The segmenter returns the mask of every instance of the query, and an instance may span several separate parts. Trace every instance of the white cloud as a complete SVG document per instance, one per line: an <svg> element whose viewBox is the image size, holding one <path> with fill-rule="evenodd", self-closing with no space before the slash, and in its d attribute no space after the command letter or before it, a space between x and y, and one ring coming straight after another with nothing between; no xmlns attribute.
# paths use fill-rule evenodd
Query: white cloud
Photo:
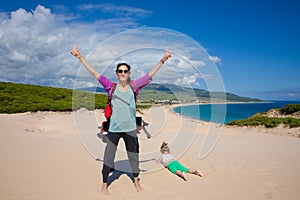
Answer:
<svg viewBox="0 0 300 200"><path fill-rule="evenodd" d="M8 57L11 61L22 62L24 62L29 61L29 57L25 55L14 50L10 52L9 51Z"/></svg>
<svg viewBox="0 0 300 200"><path fill-rule="evenodd" d="M199 86L199 79L203 81L216 78L211 71L209 63L213 63L209 58L207 53L186 36L177 32L158 28L134 29L140 26L137 22L137 17L150 15L152 13L141 9L103 4L87 5L81 9L88 11L99 9L103 12L109 12L113 14L127 10L129 17L115 17L108 19L99 18L92 22L79 22L80 16L72 13L52 13L51 10L40 5L30 12L20 8L10 14L0 13L0 67L1 71L0 80L6 81L73 88L74 84L78 86L86 87L98 84L92 77L69 52L76 42L81 53L87 56L88 61L101 73L105 73L109 78L115 78L114 69L117 62L125 61L133 66L132 79L137 78L150 70L162 58L166 47L174 53L171 58L156 75L154 80L161 83L173 83L186 86ZM216 61L216 57L211 57Z"/></svg>
<svg viewBox="0 0 300 200"><path fill-rule="evenodd" d="M216 56L208 56L208 59L214 62L215 63L222 64L221 60L222 59Z"/></svg>
<svg viewBox="0 0 300 200"><path fill-rule="evenodd" d="M178 78L175 82L176 85L187 86L196 86L194 85L198 86L198 84L197 80L199 77L199 75L197 74L193 74L195 75L192 75L188 77L184 76L186 77Z"/></svg>
<svg viewBox="0 0 300 200"><path fill-rule="evenodd" d="M202 60L194 61L196 60L191 60L190 63L196 67L202 67L206 65L204 61Z"/></svg>
<svg viewBox="0 0 300 200"><path fill-rule="evenodd" d="M103 20L99 19L93 22L87 23L69 21L75 18L69 17L75 14L53 14L50 9L44 7L39 4L33 11L27 11L21 8L8 14L6 13L0 13L0 22L1 26L0 33L0 67L1 71L0 80L5 81L17 82L67 87L71 87L75 76L79 66L79 62L70 55L69 52L75 42L78 44L82 53L86 54L104 39L118 32L137 26L135 20L127 20L116 18ZM66 82L68 85L61 85Z"/></svg>
<svg viewBox="0 0 300 200"><path fill-rule="evenodd" d="M102 12L109 13L113 14L120 17L145 17L150 15L153 13L150 11L138 8L126 6L119 6L112 4L84 4L79 6L78 5L78 9L86 11L101 10Z"/></svg>

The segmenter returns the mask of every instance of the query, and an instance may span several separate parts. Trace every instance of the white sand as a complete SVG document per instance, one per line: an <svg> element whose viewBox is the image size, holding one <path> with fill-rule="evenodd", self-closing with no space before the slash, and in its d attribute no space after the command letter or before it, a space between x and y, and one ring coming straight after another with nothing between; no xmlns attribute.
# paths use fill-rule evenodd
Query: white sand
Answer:
<svg viewBox="0 0 300 200"><path fill-rule="evenodd" d="M264 199L293 199L298 200L300 196L299 186L300 174L300 140L296 137L288 137L287 135L296 135L300 133L300 129L289 129L281 127L270 130L258 128L242 128L218 126L181 117L169 111L170 107L155 107L144 111L144 118L151 123L148 129L152 134L152 138L148 140L142 132L140 136L141 166L142 172L140 178L145 191L137 194L129 177L125 175L114 181L109 188L112 195L104 196L100 191L102 162L94 160L97 158L102 159L102 155L105 144L96 137L97 127L97 121L101 121L102 116L101 111L81 111L74 113L64 113L46 112L15 114L0 114L0 157L1 161L0 170L0 200L13 199L31 200L50 199L60 200L69 199L75 200L104 199L150 199L154 200L169 199L177 200L185 199L241 199L245 200ZM164 140L170 143L171 150L183 165L202 170L207 175L202 178L187 173L187 183L150 159L159 157L159 146ZM116 162L126 159L123 142L121 142L116 158Z"/></svg>

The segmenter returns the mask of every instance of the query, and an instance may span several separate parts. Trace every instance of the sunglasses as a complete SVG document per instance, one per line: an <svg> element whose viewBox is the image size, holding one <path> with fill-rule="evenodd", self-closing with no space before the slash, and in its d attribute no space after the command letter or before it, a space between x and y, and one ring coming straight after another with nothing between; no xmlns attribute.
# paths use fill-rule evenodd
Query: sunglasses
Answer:
<svg viewBox="0 0 300 200"><path fill-rule="evenodd" d="M126 74L130 71L128 70L123 70L120 69L116 71L121 74L122 73L124 72Z"/></svg>

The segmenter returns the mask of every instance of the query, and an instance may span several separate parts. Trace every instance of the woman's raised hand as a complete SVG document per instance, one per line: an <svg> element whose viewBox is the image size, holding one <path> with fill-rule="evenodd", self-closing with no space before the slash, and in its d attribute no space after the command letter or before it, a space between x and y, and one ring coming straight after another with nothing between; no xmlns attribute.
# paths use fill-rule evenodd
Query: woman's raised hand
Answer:
<svg viewBox="0 0 300 200"><path fill-rule="evenodd" d="M79 51L78 50L77 45L76 43L73 47L73 48L70 52L71 54L77 58L78 58L82 57Z"/></svg>
<svg viewBox="0 0 300 200"><path fill-rule="evenodd" d="M171 54L169 50L167 49L166 48L165 54L163 58L164 61L168 60L172 55Z"/></svg>

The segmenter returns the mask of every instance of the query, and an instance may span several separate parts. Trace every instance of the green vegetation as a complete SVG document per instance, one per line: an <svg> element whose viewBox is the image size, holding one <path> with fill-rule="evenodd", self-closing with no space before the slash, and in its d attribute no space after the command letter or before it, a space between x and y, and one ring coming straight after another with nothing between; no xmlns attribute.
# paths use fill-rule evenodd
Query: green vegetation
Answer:
<svg viewBox="0 0 300 200"><path fill-rule="evenodd" d="M270 117L265 114L266 113L261 114L259 113L247 119L241 120L235 120L231 122L227 123L227 125L248 126L263 126L267 128L274 128L278 126L279 124L283 124L291 128L298 127L300 127L300 118L288 116L285 115L291 115L300 111L300 104L290 104L283 107L284 108L277 109L279 113L283 114L283 116L277 117Z"/></svg>
<svg viewBox="0 0 300 200"><path fill-rule="evenodd" d="M294 114L295 113L300 111L300 104L289 104L280 109L280 113L286 115Z"/></svg>
<svg viewBox="0 0 300 200"><path fill-rule="evenodd" d="M276 117L258 116L254 116L244 120L235 120L231 122L228 123L228 125L247 126L264 126L267 128L274 128L278 126L280 124L284 124L290 127L290 128L299 127L300 125L300 119L295 118L291 117L280 118Z"/></svg>
<svg viewBox="0 0 300 200"><path fill-rule="evenodd" d="M107 97L102 94L96 94L88 92L78 91L69 89L57 88L41 86L21 84L0 82L0 113L16 113L32 111L68 111L77 110L81 108L85 108L89 110L104 108L106 101Z"/></svg>

